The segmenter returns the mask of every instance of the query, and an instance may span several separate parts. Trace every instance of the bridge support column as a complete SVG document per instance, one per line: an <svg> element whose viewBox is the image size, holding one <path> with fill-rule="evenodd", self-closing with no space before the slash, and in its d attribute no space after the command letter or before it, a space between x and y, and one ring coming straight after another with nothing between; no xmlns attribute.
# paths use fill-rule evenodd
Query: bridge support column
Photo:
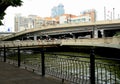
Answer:
<svg viewBox="0 0 120 84"><path fill-rule="evenodd" d="M102 37L105 37L105 33L103 29L101 31Z"/></svg>
<svg viewBox="0 0 120 84"><path fill-rule="evenodd" d="M37 40L37 37L38 36L34 35L34 40Z"/></svg>
<svg viewBox="0 0 120 84"><path fill-rule="evenodd" d="M98 38L98 30L95 30L94 32L94 36L92 37L97 38Z"/></svg>

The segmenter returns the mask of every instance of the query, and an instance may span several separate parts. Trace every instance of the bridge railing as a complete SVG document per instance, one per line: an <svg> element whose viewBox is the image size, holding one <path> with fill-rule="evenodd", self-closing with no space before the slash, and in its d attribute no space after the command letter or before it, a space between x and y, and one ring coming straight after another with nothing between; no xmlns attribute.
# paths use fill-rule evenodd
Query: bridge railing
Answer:
<svg viewBox="0 0 120 84"><path fill-rule="evenodd" d="M94 46L103 47L107 47L118 48L119 50L120 46L120 37L109 37L107 38L96 38L82 39L63 39L59 40L61 39L57 40L32 40L18 41L0 41L0 47L4 47L4 46L9 47L13 47L22 46L24 47L27 46L25 47L30 46L45 45L64 45L62 46L67 45L74 45L89 46Z"/></svg>
<svg viewBox="0 0 120 84"><path fill-rule="evenodd" d="M26 40L24 41L0 41L0 47L5 47L3 46L10 47L16 47L21 46L22 47L35 46L42 46L42 45L46 46L49 45L47 46L52 45L60 45L61 43L61 41L57 40L58 41L54 40L49 40L51 41L47 40Z"/></svg>
<svg viewBox="0 0 120 84"><path fill-rule="evenodd" d="M94 46L107 47L120 48L120 37L108 37L106 38L96 38L82 39L63 39L61 43L63 43L60 45L77 45L90 46Z"/></svg>

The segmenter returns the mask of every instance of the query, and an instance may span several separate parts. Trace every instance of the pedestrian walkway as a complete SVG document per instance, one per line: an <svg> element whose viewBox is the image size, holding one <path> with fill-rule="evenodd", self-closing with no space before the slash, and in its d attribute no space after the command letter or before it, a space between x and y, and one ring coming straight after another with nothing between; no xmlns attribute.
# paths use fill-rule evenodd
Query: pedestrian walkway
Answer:
<svg viewBox="0 0 120 84"><path fill-rule="evenodd" d="M47 77L41 77L41 76L29 71L22 69L19 68L15 66L8 64L9 63L0 62L0 84L61 84L61 81L59 80L53 79L55 78Z"/></svg>

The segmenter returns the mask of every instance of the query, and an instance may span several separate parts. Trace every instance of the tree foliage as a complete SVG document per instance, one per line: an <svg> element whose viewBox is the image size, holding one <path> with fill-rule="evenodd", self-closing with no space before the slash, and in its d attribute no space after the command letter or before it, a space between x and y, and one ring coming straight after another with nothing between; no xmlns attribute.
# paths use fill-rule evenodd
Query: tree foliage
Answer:
<svg viewBox="0 0 120 84"><path fill-rule="evenodd" d="M120 36L120 31L116 32L117 33L113 36Z"/></svg>
<svg viewBox="0 0 120 84"><path fill-rule="evenodd" d="M0 0L0 25L2 25L2 24L1 20L4 19L5 13L6 15L5 11L9 6L18 7L16 6L21 6L22 4L22 0Z"/></svg>

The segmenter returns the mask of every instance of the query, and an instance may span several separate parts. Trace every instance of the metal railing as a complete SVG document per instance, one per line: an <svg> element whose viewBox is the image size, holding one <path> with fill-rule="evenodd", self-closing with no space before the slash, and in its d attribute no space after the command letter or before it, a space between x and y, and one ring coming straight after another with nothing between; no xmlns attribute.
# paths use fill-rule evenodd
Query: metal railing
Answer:
<svg viewBox="0 0 120 84"><path fill-rule="evenodd" d="M95 66L90 67L92 66L90 65L94 65L91 61L90 63L90 57L78 56L67 55L61 54L51 54L50 56L46 56L46 74L48 74L62 79L70 81L76 84L92 84L90 83L99 84L119 84L120 82L120 64L114 63L114 62L110 64L102 61L100 60L107 60L111 61L109 60L115 61L115 59L113 60L114 59L109 59L105 58L103 59L97 58L97 60L95 62ZM93 60L95 60L94 58ZM117 58L116 60L118 60ZM99 62L100 61L102 62Z"/></svg>
<svg viewBox="0 0 120 84"><path fill-rule="evenodd" d="M49 75L55 77L62 79L62 82L66 81L65 80L73 83L74 84L120 84L120 62L119 64L120 59L106 58L101 58L95 57L93 50L92 51L90 55L91 56L82 56L72 55L56 53L47 53L42 50L39 53L37 57L35 54L35 58L33 55L33 58L29 57L31 55L27 54L26 53L23 57L21 53L20 54L20 49L18 46L18 52L15 54L18 54L13 56L13 57L17 56L16 57L14 60L9 58L9 56L6 56L5 51L6 53L5 48L1 51L4 51L4 56L0 56L0 60L8 63L13 64L21 68L23 68L37 73L43 76Z"/></svg>

